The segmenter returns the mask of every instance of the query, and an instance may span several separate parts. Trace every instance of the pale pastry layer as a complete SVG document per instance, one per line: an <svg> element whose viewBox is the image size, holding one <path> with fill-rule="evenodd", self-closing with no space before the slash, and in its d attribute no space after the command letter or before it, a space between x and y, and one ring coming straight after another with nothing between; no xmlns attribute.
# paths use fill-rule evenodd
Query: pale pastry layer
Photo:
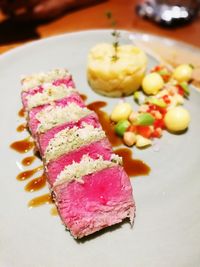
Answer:
<svg viewBox="0 0 200 267"><path fill-rule="evenodd" d="M59 174L54 184L54 186L55 186L64 182L69 182L73 180L83 183L83 181L82 177L89 174L100 171L106 168L112 167L116 165L122 164L122 158L115 154L113 154L111 158L111 160L104 160L102 156L101 157L100 155L98 159L93 159L88 156L89 155L84 155L79 163L74 162L70 165L66 166L63 171Z"/></svg>
<svg viewBox="0 0 200 267"><path fill-rule="evenodd" d="M91 113L91 111L85 107L81 107L74 103L71 103L64 107L63 107L52 105L44 109L36 115L37 120L41 121L40 122L38 126L38 132L44 132L58 125L65 123L65 122L76 121L86 116Z"/></svg>
<svg viewBox="0 0 200 267"><path fill-rule="evenodd" d="M42 73L35 74L28 76L22 77L21 84L22 82L22 89L23 91L27 91L32 88L36 87L44 83L50 83L55 80L69 77L71 76L69 72L65 69L63 68L59 68L61 69L55 69L46 73L40 72Z"/></svg>
<svg viewBox="0 0 200 267"><path fill-rule="evenodd" d="M40 92L33 95L28 95L27 98L27 107L29 111L31 108L46 104L50 103L56 100L58 100L70 95L73 92L75 92L75 89L71 88L67 88L65 85L55 86L51 84L44 84L43 87L44 88L43 92Z"/></svg>
<svg viewBox="0 0 200 267"><path fill-rule="evenodd" d="M57 133L50 141L45 152L44 157L46 161L47 162L73 150L78 148L84 145L91 143L91 142L100 140L105 137L105 134L102 128L95 128L91 125L85 123L82 128L75 127L71 128L72 129L67 128Z"/></svg>

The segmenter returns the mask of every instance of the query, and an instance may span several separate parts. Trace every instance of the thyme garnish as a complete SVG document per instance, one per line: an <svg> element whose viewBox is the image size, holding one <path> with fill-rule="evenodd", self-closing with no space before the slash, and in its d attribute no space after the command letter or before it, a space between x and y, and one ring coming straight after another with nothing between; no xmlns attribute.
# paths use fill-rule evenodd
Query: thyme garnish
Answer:
<svg viewBox="0 0 200 267"><path fill-rule="evenodd" d="M117 61L119 58L117 54L118 52L119 42L120 36L120 32L115 29L116 24L116 20L114 19L111 11L107 11L106 14L107 19L111 22L111 26L114 28L112 32L111 31L111 35L112 35L114 39L113 44L114 50L114 54L111 59L112 59L113 62Z"/></svg>
<svg viewBox="0 0 200 267"><path fill-rule="evenodd" d="M189 65L193 70L195 68L193 64L189 64Z"/></svg>

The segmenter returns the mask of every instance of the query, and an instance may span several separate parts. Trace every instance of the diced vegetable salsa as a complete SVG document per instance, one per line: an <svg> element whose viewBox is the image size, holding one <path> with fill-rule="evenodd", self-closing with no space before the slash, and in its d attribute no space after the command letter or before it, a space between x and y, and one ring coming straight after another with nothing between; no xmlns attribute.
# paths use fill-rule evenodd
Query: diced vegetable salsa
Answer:
<svg viewBox="0 0 200 267"><path fill-rule="evenodd" d="M122 137L125 144L128 146L146 147L151 145L154 138L161 138L164 129L170 132L181 132L188 128L190 120L190 116L188 111L185 108L181 107L184 103L184 99L189 97L189 83L192 77L192 73L193 67L189 64L182 64L172 71L165 66L159 65L154 67L143 79L141 89L135 92L133 96L134 100L139 106L137 111L133 111L131 105L125 102L121 102L115 106L111 114L111 120L115 122L116 124L115 128L116 134Z"/></svg>

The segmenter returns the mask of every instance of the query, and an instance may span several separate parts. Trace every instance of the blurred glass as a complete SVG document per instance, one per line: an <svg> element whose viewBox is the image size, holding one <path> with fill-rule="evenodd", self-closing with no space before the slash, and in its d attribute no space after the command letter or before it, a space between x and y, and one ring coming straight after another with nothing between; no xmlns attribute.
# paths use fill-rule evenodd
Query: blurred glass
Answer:
<svg viewBox="0 0 200 267"><path fill-rule="evenodd" d="M180 25L184 23L192 21L194 18L198 16L198 14L200 7L200 0L142 0L144 1L139 1L139 4L138 4L136 9L139 15L143 17L148 18L162 25L171 26L175 26Z"/></svg>

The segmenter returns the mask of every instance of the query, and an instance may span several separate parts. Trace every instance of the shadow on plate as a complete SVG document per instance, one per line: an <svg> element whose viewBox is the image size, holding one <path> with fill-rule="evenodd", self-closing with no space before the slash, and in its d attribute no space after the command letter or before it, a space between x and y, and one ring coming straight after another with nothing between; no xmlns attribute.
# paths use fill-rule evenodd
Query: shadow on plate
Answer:
<svg viewBox="0 0 200 267"><path fill-rule="evenodd" d="M123 225L128 224L130 225L130 221L128 218L126 219L122 222L117 224L103 229L88 236L84 237L80 239L74 239L76 243L81 244L82 244L95 239L107 233L115 231L118 229L121 229ZM130 227L132 228L131 225Z"/></svg>
<svg viewBox="0 0 200 267"><path fill-rule="evenodd" d="M179 131L175 132L168 130L168 132L174 135L181 135L187 133L189 129L187 127L186 129Z"/></svg>

